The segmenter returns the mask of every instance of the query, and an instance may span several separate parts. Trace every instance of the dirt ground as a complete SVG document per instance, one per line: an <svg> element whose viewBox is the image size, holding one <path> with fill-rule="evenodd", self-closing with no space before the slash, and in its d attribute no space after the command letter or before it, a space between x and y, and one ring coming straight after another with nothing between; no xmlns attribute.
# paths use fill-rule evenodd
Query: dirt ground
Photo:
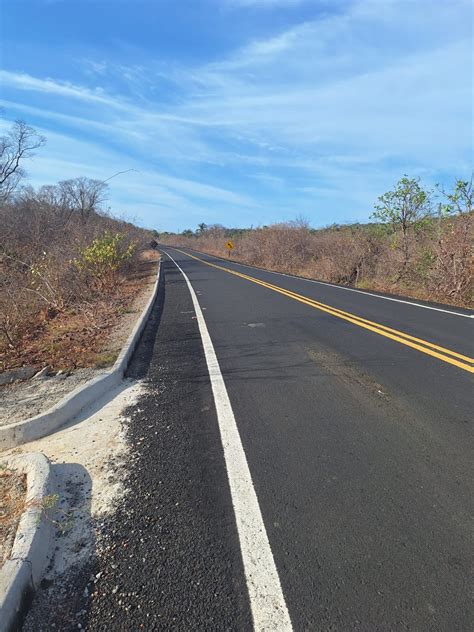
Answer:
<svg viewBox="0 0 474 632"><path fill-rule="evenodd" d="M159 255L156 250L149 249L140 253L140 258L137 268L126 278L117 284L114 295L87 305L81 304L58 313L50 310L44 313L42 319L29 329L24 335L18 349L0 352L0 373L19 367L34 367L39 370L48 365L53 373L61 369L66 371L81 368L103 368L112 365L146 302L156 277Z"/></svg>
<svg viewBox="0 0 474 632"><path fill-rule="evenodd" d="M142 253L141 265L133 277L126 281L121 290L119 303L107 307L107 314L101 313L101 305L97 306L96 321L101 323L100 329L93 327L77 329L77 320L75 316L68 319L67 314L47 323L45 331L36 339L32 340L29 348L22 357L23 365L34 366L39 369L48 366L48 373L24 381L0 386L0 426L20 421L41 413L57 403L65 396L94 377L104 373L107 367L111 366L120 352L148 301L156 278L159 255L155 250L148 250ZM54 340L54 346L48 346L47 340Z"/></svg>
<svg viewBox="0 0 474 632"><path fill-rule="evenodd" d="M69 374L65 372L50 376L46 375L0 387L0 426L18 422L37 415L53 406L68 394L94 377L104 373L104 370L90 369L78 369Z"/></svg>

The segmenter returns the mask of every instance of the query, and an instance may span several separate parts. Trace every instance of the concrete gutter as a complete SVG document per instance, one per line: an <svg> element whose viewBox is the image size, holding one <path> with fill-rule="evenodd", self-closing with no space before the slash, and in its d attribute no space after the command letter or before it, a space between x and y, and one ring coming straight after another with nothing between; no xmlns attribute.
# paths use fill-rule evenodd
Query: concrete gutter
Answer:
<svg viewBox="0 0 474 632"><path fill-rule="evenodd" d="M26 420L6 425L0 427L0 450L5 450L35 440L52 433L79 414L81 410L90 405L115 386L122 380L157 297L161 274L161 262L160 260L156 281L150 298L128 339L112 368L104 374L92 379L84 385L77 388L48 410Z"/></svg>
<svg viewBox="0 0 474 632"><path fill-rule="evenodd" d="M6 466L26 475L27 481L26 508L20 520L10 556L0 569L0 632L8 632L18 628L23 612L36 588L37 588L52 557L54 533L54 524L44 513L44 498L51 493L51 473L49 460L41 453L33 453L9 458L6 462Z"/></svg>

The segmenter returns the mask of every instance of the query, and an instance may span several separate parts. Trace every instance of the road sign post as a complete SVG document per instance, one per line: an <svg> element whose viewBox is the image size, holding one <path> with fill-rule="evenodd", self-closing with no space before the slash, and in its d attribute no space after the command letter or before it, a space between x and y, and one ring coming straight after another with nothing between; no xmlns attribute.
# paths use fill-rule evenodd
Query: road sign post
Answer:
<svg viewBox="0 0 474 632"><path fill-rule="evenodd" d="M230 240L228 240L225 245L225 246L227 249L228 253L228 257L230 257L230 253L234 246L233 242Z"/></svg>

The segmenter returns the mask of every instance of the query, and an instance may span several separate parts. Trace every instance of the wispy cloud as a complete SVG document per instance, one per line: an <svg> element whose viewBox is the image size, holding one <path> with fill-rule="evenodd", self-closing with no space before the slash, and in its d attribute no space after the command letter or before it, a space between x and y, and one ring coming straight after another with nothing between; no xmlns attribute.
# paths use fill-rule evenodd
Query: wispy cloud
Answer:
<svg viewBox="0 0 474 632"><path fill-rule="evenodd" d="M90 174L130 165L142 172L126 187L116 180L112 185L129 208L135 194L138 207L166 214L166 221L181 226L179 215L224 222L227 214L241 214L241 221L264 222L307 210L315 223L325 223L329 211L335 220L367 217L374 198L399 175L408 171L433 177L464 172L470 164L470 92L471 60L470 4L467 0L433 1L429 12L422 0L366 0L337 3L338 12L326 10L333 3L316 3L322 10L285 28L275 29L268 37L248 37L228 53L200 64L171 62L147 57L128 66L102 56L82 58L84 82L70 82L9 70L0 71L0 80L8 92L3 100L8 110L15 110L38 122L51 140L47 158L30 169L38 182L48 174L56 180L80 167ZM226 0L229 5L267 9L299 4L297 0ZM324 207L322 215L310 209Z"/></svg>
<svg viewBox="0 0 474 632"><path fill-rule="evenodd" d="M98 75L103 76L107 72L108 66L107 62L104 60L98 61L100 60L88 59L86 58L81 60L82 63L87 73L93 76L97 76Z"/></svg>
<svg viewBox="0 0 474 632"><path fill-rule="evenodd" d="M116 105L115 101L100 88L93 89L66 82L59 82L50 78L45 79L34 77L28 74L12 72L4 70L0 70L0 82L5 86L27 91L32 91L81 100L111 106Z"/></svg>
<svg viewBox="0 0 474 632"><path fill-rule="evenodd" d="M247 209L249 213L257 211L258 205L251 197L222 187L214 186L190 179L172 176L158 169L143 168L141 161L124 158L123 154L90 142L73 139L69 136L52 132L39 128L40 132L48 135L48 142L41 155L36 157L29 166L30 181L35 186L75 177L79 174L96 179L104 180L120 170L134 168L133 172L118 177L110 183L110 202L115 211L139 216L145 222L152 224L151 218L143 217L142 208L146 207L149 211L154 210L152 217L160 217L161 226L170 227L171 222L183 229L188 225L189 217L201 221L214 216L214 221L218 222L218 213L223 205L231 209ZM203 216L203 204L207 205L207 215Z"/></svg>

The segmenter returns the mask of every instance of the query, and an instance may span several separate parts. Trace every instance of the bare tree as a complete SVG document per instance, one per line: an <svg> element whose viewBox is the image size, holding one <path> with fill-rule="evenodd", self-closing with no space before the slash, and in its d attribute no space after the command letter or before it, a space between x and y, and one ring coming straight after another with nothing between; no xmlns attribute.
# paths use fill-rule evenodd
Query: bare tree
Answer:
<svg viewBox="0 0 474 632"><path fill-rule="evenodd" d="M67 207L73 212L78 212L83 223L87 222L91 214L98 211L106 198L106 193L108 186L105 182L84 177L80 177L73 179L60 182L61 195Z"/></svg>
<svg viewBox="0 0 474 632"><path fill-rule="evenodd" d="M25 174L23 167L24 160L30 158L34 155L34 151L45 144L46 139L40 135L31 127L22 121L16 121L9 132L0 138L0 202L5 202L16 188L22 178Z"/></svg>

